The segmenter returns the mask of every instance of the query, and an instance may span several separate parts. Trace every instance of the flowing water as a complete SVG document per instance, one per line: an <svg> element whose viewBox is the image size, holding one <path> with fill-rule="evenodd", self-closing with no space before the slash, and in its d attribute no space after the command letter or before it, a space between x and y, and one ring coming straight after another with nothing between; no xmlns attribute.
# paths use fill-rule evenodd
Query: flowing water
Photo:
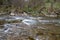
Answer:
<svg viewBox="0 0 60 40"><path fill-rule="evenodd" d="M22 17L22 16L3 16L3 17L0 17L0 40L60 40L60 19L59 18L57 19L56 18L50 18L50 17ZM27 22L26 20L28 20ZM36 19L37 21L35 21ZM29 24L28 26L27 24ZM35 23L36 25L34 25ZM25 19L26 19L26 20ZM24 21L25 20L25 21ZM32 21L33 20L33 21Z"/></svg>

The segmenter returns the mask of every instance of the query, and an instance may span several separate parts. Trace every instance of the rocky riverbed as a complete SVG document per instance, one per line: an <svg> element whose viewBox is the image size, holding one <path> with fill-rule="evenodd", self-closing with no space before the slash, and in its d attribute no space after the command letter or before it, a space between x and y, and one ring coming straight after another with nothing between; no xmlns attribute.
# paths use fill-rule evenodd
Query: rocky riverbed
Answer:
<svg viewBox="0 0 60 40"><path fill-rule="evenodd" d="M60 40L60 19L53 18L47 17L29 17L25 16L27 17L24 17L20 16L22 17L18 16L9 16L5 17L0 17L0 40Z"/></svg>

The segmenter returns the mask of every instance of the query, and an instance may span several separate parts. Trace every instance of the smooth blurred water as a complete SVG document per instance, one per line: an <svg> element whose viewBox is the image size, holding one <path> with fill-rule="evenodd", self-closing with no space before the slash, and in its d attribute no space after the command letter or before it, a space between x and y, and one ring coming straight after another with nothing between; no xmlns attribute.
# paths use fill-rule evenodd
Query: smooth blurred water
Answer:
<svg viewBox="0 0 60 40"><path fill-rule="evenodd" d="M7 37L7 40L10 35L11 37L10 39L15 37L22 37L22 39L25 39L27 35L27 38L29 39L28 37L30 37L36 40L54 40L55 37L52 36L51 38L50 35L57 35L58 34L59 35L60 34L60 19L55 19L55 18L52 18L50 19L50 18L42 17L40 18L40 17L20 17L20 16L6 16L6 17L0 17L0 27L2 27L2 28L0 28L0 33L2 33L3 35L1 35L2 37L0 37L1 40L6 40L1 38L5 38L3 37L4 33L7 35L8 35L6 36ZM12 21L18 21L18 22L12 22L12 23L8 23ZM21 20L21 22L19 20ZM35 25L35 24L37 24ZM3 32L3 33L2 32ZM43 35L43 36L42 36ZM7 36L8 36L8 37ZM58 38L58 37L57 37ZM18 40L18 39L17 39ZM26 39L27 40L27 39Z"/></svg>

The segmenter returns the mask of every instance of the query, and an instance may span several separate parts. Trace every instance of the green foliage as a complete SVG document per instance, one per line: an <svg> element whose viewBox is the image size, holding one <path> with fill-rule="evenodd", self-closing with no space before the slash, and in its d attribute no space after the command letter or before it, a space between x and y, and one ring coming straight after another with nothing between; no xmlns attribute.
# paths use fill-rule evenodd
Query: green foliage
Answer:
<svg viewBox="0 0 60 40"><path fill-rule="evenodd" d="M54 5L54 7L60 9L60 3L56 2Z"/></svg>

